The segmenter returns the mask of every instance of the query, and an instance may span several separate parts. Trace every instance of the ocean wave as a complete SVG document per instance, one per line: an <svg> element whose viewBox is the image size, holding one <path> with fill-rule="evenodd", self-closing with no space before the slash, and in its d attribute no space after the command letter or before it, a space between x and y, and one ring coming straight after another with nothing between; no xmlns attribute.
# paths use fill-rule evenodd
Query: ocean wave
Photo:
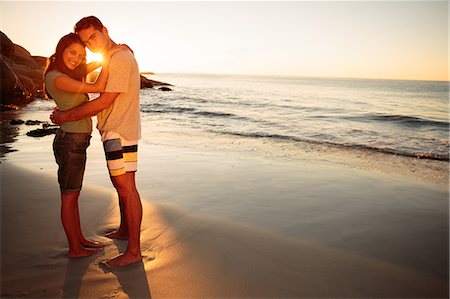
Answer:
<svg viewBox="0 0 450 299"><path fill-rule="evenodd" d="M186 107L182 107L168 106L160 104L153 104L145 107L141 107L141 112L148 113L174 113L187 114L196 115L213 118L215 117L224 118L240 119L241 120L248 119L245 117L236 115L236 114L226 112L201 110L194 108Z"/></svg>
<svg viewBox="0 0 450 299"><path fill-rule="evenodd" d="M141 107L141 112L148 113L190 113L196 111L196 109L195 108L183 107L175 107L158 104L154 104L149 107Z"/></svg>
<svg viewBox="0 0 450 299"><path fill-rule="evenodd" d="M227 135L231 135L248 138L261 138L282 141L298 142L322 145L325 145L333 147L348 149L356 149L377 152L387 154L413 158L434 160L443 161L449 161L449 154L426 153L422 153L403 151L386 147L379 147L360 144L338 143L321 140L302 138L286 135L265 133L261 132L254 132L250 133L229 131L210 131L212 132Z"/></svg>
<svg viewBox="0 0 450 299"><path fill-rule="evenodd" d="M28 111L52 111L56 105L54 101L52 100L47 100L39 98L36 99L36 100L22 108L23 110Z"/></svg>
<svg viewBox="0 0 450 299"><path fill-rule="evenodd" d="M345 119L363 121L377 121L382 122L399 124L403 125L416 127L429 126L442 128L449 129L450 123L445 121L440 121L417 117L411 116L402 115L378 114L368 114L363 116L349 117L342 117Z"/></svg>

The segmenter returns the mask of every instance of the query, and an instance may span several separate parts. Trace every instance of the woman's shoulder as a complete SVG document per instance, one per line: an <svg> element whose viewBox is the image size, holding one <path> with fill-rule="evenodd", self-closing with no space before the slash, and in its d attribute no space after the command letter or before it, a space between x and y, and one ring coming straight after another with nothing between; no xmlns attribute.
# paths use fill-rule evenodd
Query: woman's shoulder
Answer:
<svg viewBox="0 0 450 299"><path fill-rule="evenodd" d="M55 69L51 70L45 74L45 77L48 78L55 78L61 76L67 76L67 75Z"/></svg>

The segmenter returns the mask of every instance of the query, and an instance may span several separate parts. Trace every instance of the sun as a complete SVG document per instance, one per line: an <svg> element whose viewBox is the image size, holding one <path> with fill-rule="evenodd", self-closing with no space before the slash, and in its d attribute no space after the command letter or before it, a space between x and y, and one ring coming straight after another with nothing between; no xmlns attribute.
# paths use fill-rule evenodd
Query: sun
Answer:
<svg viewBox="0 0 450 299"><path fill-rule="evenodd" d="M86 58L86 62L88 63L96 61L101 62L102 62L103 58L102 54L98 53L94 53L86 49L86 54L87 52Z"/></svg>

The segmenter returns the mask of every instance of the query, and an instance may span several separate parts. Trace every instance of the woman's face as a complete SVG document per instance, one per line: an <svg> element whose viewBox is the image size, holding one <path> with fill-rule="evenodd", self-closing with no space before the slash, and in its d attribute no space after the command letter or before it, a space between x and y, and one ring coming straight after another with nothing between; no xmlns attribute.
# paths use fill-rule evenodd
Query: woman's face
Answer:
<svg viewBox="0 0 450 299"><path fill-rule="evenodd" d="M85 47L78 43L73 43L63 51L63 61L67 68L71 70L73 70L86 61L86 52Z"/></svg>

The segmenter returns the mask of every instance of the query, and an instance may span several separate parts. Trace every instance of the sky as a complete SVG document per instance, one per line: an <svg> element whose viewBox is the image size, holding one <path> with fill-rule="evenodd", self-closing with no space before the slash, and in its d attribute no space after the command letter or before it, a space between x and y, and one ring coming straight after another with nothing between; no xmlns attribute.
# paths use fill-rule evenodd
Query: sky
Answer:
<svg viewBox="0 0 450 299"><path fill-rule="evenodd" d="M421 80L448 80L448 1L438 1L267 1L180 1L76 1L16 1L1 0L0 5L0 28L13 42L26 48L32 55L49 56L54 52L58 40L64 35L72 31L75 23L84 16L96 15L107 28L112 39L118 43L126 43L133 49L141 71L151 71L157 73L203 73L362 78Z"/></svg>

